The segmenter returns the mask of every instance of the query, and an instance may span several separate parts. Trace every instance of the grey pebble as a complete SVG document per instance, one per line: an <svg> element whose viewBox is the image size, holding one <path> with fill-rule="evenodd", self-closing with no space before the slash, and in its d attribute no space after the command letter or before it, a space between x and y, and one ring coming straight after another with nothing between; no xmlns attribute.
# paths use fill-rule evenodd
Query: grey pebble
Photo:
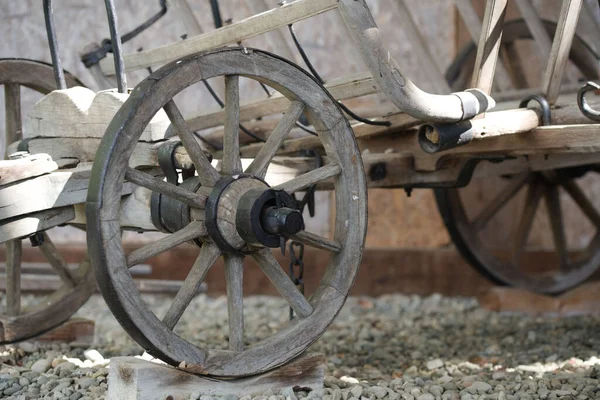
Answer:
<svg viewBox="0 0 600 400"><path fill-rule="evenodd" d="M38 373L43 373L49 370L51 366L51 362L45 359L41 359L37 361L31 366L31 370Z"/></svg>

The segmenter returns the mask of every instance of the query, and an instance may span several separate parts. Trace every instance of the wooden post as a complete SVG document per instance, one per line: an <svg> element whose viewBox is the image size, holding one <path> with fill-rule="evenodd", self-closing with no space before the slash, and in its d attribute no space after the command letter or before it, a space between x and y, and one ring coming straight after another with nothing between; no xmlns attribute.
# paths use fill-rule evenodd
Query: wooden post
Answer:
<svg viewBox="0 0 600 400"><path fill-rule="evenodd" d="M479 43L482 29L482 24L477 13L470 0L455 0L454 2L459 14L465 25L471 37L475 43ZM498 82L501 90L503 90L508 88L510 84L510 77L508 72L501 63L497 65Z"/></svg>
<svg viewBox="0 0 600 400"><path fill-rule="evenodd" d="M550 104L554 105L558 97L561 83L569 56L570 50L583 0L564 0L562 6L557 28L542 85L542 92Z"/></svg>
<svg viewBox="0 0 600 400"><path fill-rule="evenodd" d="M504 18L506 13L507 0L488 0L486 6L481 32L479 40L474 73L472 80L472 87L480 89L485 93L490 94L492 89L493 80L497 62L502 36Z"/></svg>

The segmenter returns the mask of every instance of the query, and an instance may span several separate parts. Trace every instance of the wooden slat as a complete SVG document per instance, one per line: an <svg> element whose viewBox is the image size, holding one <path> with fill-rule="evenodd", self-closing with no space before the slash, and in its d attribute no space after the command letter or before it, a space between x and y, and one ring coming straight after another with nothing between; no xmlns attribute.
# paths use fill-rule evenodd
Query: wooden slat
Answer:
<svg viewBox="0 0 600 400"><path fill-rule="evenodd" d="M456 6L460 16L464 23L474 43L479 43L482 29L482 23L477 13L472 4L472 0L453 0ZM501 90L504 90L508 88L510 80L508 73L502 64L498 64L497 67L498 82Z"/></svg>
<svg viewBox="0 0 600 400"><path fill-rule="evenodd" d="M43 242L39 247L42 252L54 270L61 280L71 287L75 287L78 282L72 271L69 267L68 264L62 256L46 232L42 232Z"/></svg>
<svg viewBox="0 0 600 400"><path fill-rule="evenodd" d="M21 275L22 247L21 240L16 240L6 243L6 263L7 264L5 289L6 291L6 311L8 316L15 316L20 313L21 305Z"/></svg>
<svg viewBox="0 0 600 400"><path fill-rule="evenodd" d="M241 160L239 152L239 132L240 110L239 101L240 97L239 90L239 76L225 76L225 106L224 135L223 148L222 173L229 175L236 175L242 172Z"/></svg>
<svg viewBox="0 0 600 400"><path fill-rule="evenodd" d="M555 104L559 94L560 88L566 67L573 38L575 34L578 19L582 4L582 0L563 0L562 6L547 66L544 76L542 86L542 91L545 97L551 105Z"/></svg>
<svg viewBox="0 0 600 400"><path fill-rule="evenodd" d="M225 255L225 274L228 309L229 343L229 349L233 351L243 351L244 347L244 328L243 305L243 274L244 268L243 261L243 257L238 255Z"/></svg>
<svg viewBox="0 0 600 400"><path fill-rule="evenodd" d="M307 317L312 313L313 309L302 293L298 290L287 274L283 270L269 249L264 249L252 255L256 262L278 291L286 300L299 317Z"/></svg>
<svg viewBox="0 0 600 400"><path fill-rule="evenodd" d="M208 271L220 255L221 253L218 247L212 243L207 243L201 247L200 253L197 258L192 268L170 306L162 321L169 329L173 329L181 317L191 301L198 291Z"/></svg>
<svg viewBox="0 0 600 400"><path fill-rule="evenodd" d="M164 109L188 154L195 166L198 175L203 186L207 186L212 187L220 177L216 170L212 166L210 162L194 136L193 132L185 121L174 101L172 99L164 105Z"/></svg>
<svg viewBox="0 0 600 400"><path fill-rule="evenodd" d="M568 252L561 206L560 203L560 194L557 186L553 185L548 185L544 193L548 210L548 216L550 221L554 243L559 262L560 268L566 271L569 267Z"/></svg>
<svg viewBox="0 0 600 400"><path fill-rule="evenodd" d="M590 220L596 228L596 229L600 229L600 214L594 205L576 182L575 180L567 180L559 182L583 212Z"/></svg>
<svg viewBox="0 0 600 400"><path fill-rule="evenodd" d="M379 91L370 73L360 73L351 76L336 80L332 80L324 85L336 100L343 100L373 94ZM240 121L242 122L258 118L283 112L289 107L290 101L279 93L275 93L271 98L251 101L241 106L240 111ZM187 123L192 130L200 130L215 127L221 125L225 118L225 111L221 109L201 113L201 114L187 118Z"/></svg>
<svg viewBox="0 0 600 400"><path fill-rule="evenodd" d="M507 4L507 0L488 0L482 25L482 29L478 45L474 72L471 86L479 89L488 94L491 93L499 52L502 37L503 25Z"/></svg>
<svg viewBox="0 0 600 400"><path fill-rule="evenodd" d="M185 227L165 237L131 252L127 257L127 265L130 267L150 258L191 240L206 235L206 228L203 221L193 221Z"/></svg>
<svg viewBox="0 0 600 400"><path fill-rule="evenodd" d="M341 245L335 241L323 237L310 232L305 231L301 231L290 238L293 240L302 243L311 247L336 253L341 251Z"/></svg>
<svg viewBox="0 0 600 400"><path fill-rule="evenodd" d="M246 171L247 173L258 176L261 178L265 177L269 164L281 146L283 142L304 110L304 104L299 101L293 101L287 111L256 156Z"/></svg>
<svg viewBox="0 0 600 400"><path fill-rule="evenodd" d="M226 26L220 29L173 44L158 47L144 51L130 54L124 56L126 71L131 71L161 65L189 54L234 44L269 31L283 27L296 22L330 10L336 8L338 0L297 0L277 8ZM103 71L109 75L114 74L113 59L110 55L99 63Z"/></svg>
<svg viewBox="0 0 600 400"><path fill-rule="evenodd" d="M513 260L514 260L515 264L519 265L521 256L525 249L539 203L543 194L543 186L537 182L533 182L528 188L523 211L515 236Z"/></svg>
<svg viewBox="0 0 600 400"><path fill-rule="evenodd" d="M148 174L129 167L126 172L125 179L135 184L146 188L152 191L160 193L182 202L196 208L203 208L206 202L207 196L201 193L195 193L165 181L161 178L154 177Z"/></svg>
<svg viewBox="0 0 600 400"><path fill-rule="evenodd" d="M482 230L490 220L502 207L506 205L511 198L523 187L529 178L529 174L523 174L520 176L514 177L480 212L471 222L475 231Z"/></svg>
<svg viewBox="0 0 600 400"><path fill-rule="evenodd" d="M338 175L341 171L341 167L335 163L331 163L304 174L291 180L275 186L275 190L284 190L289 193L293 193L306 188L311 185Z"/></svg>
<svg viewBox="0 0 600 400"><path fill-rule="evenodd" d="M29 214L0 224L0 243L2 243L19 238L23 238L38 232L46 230L59 225L67 223L75 218L75 212L73 206L62 207L54 208Z"/></svg>

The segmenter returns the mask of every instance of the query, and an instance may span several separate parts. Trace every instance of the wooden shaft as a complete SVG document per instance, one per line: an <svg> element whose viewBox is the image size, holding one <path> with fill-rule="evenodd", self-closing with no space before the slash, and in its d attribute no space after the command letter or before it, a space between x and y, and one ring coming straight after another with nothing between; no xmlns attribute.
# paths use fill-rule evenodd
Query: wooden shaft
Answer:
<svg viewBox="0 0 600 400"><path fill-rule="evenodd" d="M15 316L19 315L21 307L21 269L22 247L21 240L14 240L6 243L6 263L7 267L6 274L6 296L7 306L6 311L9 316Z"/></svg>
<svg viewBox="0 0 600 400"><path fill-rule="evenodd" d="M217 30L213 31L172 44L161 46L141 52L130 54L124 56L126 71L131 71L164 64L190 54L234 44L241 41L313 16L333 9L337 6L338 0L297 0L283 6L223 27ZM103 71L109 75L115 72L112 57L109 55L99 63Z"/></svg>
<svg viewBox="0 0 600 400"><path fill-rule="evenodd" d="M481 35L482 27L481 21L477 13L472 4L472 0L454 0L454 2L459 14L465 25L474 43L478 43ZM508 73L502 64L497 64L497 72L499 85L501 90L507 89L510 83L510 78Z"/></svg>
<svg viewBox="0 0 600 400"><path fill-rule="evenodd" d="M565 71L578 19L582 4L582 0L563 0L557 27L555 34L547 67L544 76L542 86L542 92L551 106L555 104L559 94L561 82Z"/></svg>
<svg viewBox="0 0 600 400"><path fill-rule="evenodd" d="M5 157L8 156L8 145L22 139L22 123L21 106L20 85L12 83L8 83L4 85L5 103L5 124L6 130L4 147L5 145Z"/></svg>
<svg viewBox="0 0 600 400"><path fill-rule="evenodd" d="M487 94L491 93L493 81L501 43L504 19L506 12L507 0L488 0L482 25L482 29L478 45L474 73L471 86L479 89Z"/></svg>

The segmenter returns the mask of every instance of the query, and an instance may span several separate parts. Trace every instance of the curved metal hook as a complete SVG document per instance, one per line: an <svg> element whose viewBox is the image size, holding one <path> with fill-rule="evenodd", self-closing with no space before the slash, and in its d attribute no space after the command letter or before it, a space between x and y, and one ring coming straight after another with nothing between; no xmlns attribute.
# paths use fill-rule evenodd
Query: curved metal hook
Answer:
<svg viewBox="0 0 600 400"><path fill-rule="evenodd" d="M531 101L537 102L540 106L542 110L542 125L546 126L550 125L551 119L551 109L549 104L547 100L543 96L539 95L530 95L523 99L519 104L519 108L526 108Z"/></svg>
<svg viewBox="0 0 600 400"><path fill-rule="evenodd" d="M579 108L583 115L590 119L594 121L600 121L600 111L597 111L591 108L587 101L585 97L586 94L591 91L600 90L600 85L594 82L588 82L578 91L577 98L577 103Z"/></svg>

